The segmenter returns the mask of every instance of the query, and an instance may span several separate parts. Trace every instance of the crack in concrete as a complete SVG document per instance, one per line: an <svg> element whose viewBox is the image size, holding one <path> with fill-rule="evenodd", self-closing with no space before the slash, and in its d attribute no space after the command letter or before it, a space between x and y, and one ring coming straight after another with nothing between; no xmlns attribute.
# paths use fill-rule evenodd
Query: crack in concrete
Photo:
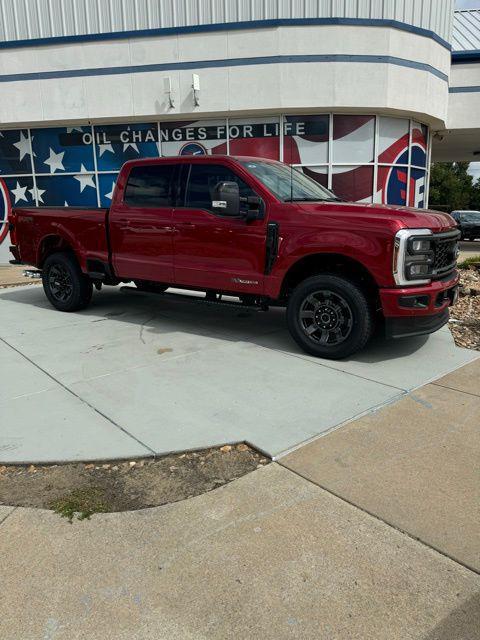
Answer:
<svg viewBox="0 0 480 640"><path fill-rule="evenodd" d="M17 507L12 507L10 511L2 518L0 520L0 527L4 524L7 519L19 508Z"/></svg>

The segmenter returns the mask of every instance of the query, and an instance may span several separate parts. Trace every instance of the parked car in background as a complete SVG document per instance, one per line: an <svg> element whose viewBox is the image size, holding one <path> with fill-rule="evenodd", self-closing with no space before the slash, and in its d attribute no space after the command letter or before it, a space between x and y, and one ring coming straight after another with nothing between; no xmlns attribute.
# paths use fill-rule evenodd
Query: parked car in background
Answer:
<svg viewBox="0 0 480 640"><path fill-rule="evenodd" d="M15 263L34 265L41 270L45 292L52 305L62 311L76 311L89 305L93 288L133 281L140 290L164 294L168 287L205 291L205 303L223 304L222 296L236 296L241 304L267 310L270 305L287 306L287 323L293 338L307 353L326 358L344 358L363 348L372 334L377 320L383 323L389 338L435 332L448 321L449 307L457 300L459 276L456 267L459 232L449 214L403 207L342 202L335 195L304 174L280 162L251 158L223 156L186 156L174 158L148 159L127 162L121 169L109 210L66 207L14 208L10 216L11 249Z"/></svg>
<svg viewBox="0 0 480 640"><path fill-rule="evenodd" d="M451 213L451 215L457 223L457 225L461 233L461 240L468 240L472 241L476 239L480 239L480 211L470 210L456 210Z"/></svg>

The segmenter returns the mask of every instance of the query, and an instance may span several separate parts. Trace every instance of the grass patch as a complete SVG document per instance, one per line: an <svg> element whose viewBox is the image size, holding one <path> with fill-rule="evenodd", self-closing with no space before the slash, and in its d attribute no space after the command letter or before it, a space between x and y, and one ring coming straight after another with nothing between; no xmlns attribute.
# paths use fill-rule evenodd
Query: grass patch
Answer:
<svg viewBox="0 0 480 640"><path fill-rule="evenodd" d="M51 507L57 514L68 519L71 524L75 517L81 521L89 518L96 513L104 513L108 511L108 507L104 499L104 494L100 489L93 487L79 488L74 490L65 496L52 502Z"/></svg>
<svg viewBox="0 0 480 640"><path fill-rule="evenodd" d="M478 256L472 256L467 258L458 264L458 267L462 269L467 269L472 264L476 263L480 263L480 255L476 255Z"/></svg>

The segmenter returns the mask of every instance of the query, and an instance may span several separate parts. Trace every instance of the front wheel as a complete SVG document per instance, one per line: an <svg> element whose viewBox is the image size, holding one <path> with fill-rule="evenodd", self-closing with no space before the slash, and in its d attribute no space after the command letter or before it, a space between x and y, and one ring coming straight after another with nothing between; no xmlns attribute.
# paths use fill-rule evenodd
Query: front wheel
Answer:
<svg viewBox="0 0 480 640"><path fill-rule="evenodd" d="M292 336L302 349L315 356L330 359L341 359L356 353L364 347L373 333L374 323L373 311L365 294L356 284L346 278L331 274L309 277L297 286L289 299L287 309L287 321L289 330Z"/></svg>
<svg viewBox="0 0 480 640"><path fill-rule="evenodd" d="M92 283L89 278L82 273L74 256L69 253L59 252L51 255L47 258L43 266L42 275L42 281L44 290L47 297L53 306L61 311L70 312L79 310L85 308L89 304L92 297L93 289Z"/></svg>

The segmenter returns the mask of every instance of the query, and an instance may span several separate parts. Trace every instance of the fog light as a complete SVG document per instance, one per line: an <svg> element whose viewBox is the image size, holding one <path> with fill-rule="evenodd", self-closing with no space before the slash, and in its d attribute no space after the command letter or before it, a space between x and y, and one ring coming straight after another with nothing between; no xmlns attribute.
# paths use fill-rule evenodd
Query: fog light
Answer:
<svg viewBox="0 0 480 640"><path fill-rule="evenodd" d="M399 299L399 306L406 308L427 308L430 300L430 297L427 295L421 295L419 296L401 296Z"/></svg>

